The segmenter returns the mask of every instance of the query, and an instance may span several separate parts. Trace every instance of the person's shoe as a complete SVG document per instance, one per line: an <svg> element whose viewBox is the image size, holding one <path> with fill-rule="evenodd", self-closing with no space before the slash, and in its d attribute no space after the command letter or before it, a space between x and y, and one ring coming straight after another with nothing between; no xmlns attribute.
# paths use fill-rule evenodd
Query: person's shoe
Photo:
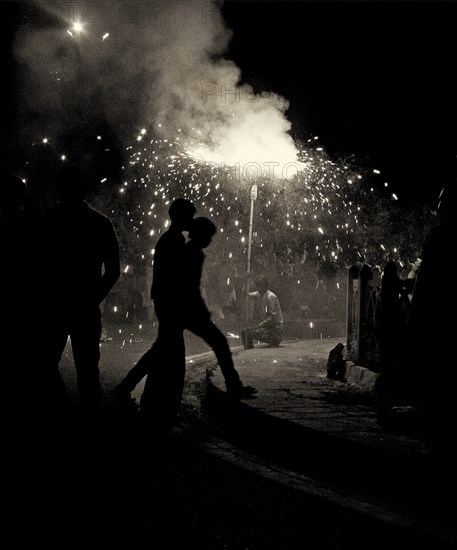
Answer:
<svg viewBox="0 0 457 550"><path fill-rule="evenodd" d="M242 386L236 389L234 389L228 390L227 393L231 398L239 400L240 399L247 399L251 398L257 393L257 389L251 386Z"/></svg>
<svg viewBox="0 0 457 550"><path fill-rule="evenodd" d="M240 390L239 389L240 397L241 398L248 398L256 394L257 394L257 389L251 386L242 386Z"/></svg>

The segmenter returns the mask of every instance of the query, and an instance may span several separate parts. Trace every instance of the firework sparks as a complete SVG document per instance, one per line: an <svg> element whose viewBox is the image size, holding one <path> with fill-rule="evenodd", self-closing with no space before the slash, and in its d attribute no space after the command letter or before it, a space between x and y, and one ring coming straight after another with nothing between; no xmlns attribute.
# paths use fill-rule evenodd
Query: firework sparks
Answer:
<svg viewBox="0 0 457 550"><path fill-rule="evenodd" d="M198 131L187 140L180 134L173 139L153 138L142 144L126 146L130 155L126 173L127 178L121 189L126 199L134 203L130 220L133 232L139 240L156 239L167 225L167 207L177 196L183 196L193 201L201 212L215 219L219 229L221 247L228 258L245 256L247 244L247 180L235 166L197 158L196 151L210 151L200 140ZM343 163L331 160L314 137L305 145L297 142L298 160L302 168L290 178L272 178L267 174L256 174L259 195L254 243L260 250L268 251L276 240L289 243L293 248L297 242L306 243L317 259L341 261L353 256L359 248L357 241L366 229L360 225L361 209L358 201L373 193L373 187L364 188L364 176ZM143 206L145 200L149 202L153 203L148 207ZM147 131L142 131L139 136L145 136Z"/></svg>

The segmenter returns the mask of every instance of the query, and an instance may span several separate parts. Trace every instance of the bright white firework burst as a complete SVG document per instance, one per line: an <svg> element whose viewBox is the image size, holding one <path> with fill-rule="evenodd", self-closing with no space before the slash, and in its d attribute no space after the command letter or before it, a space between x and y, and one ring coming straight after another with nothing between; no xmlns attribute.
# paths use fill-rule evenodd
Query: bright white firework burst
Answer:
<svg viewBox="0 0 457 550"><path fill-rule="evenodd" d="M295 162L279 163L247 161L256 157L248 154L238 162L235 155L225 155L213 144L204 143L197 129L191 137L187 137L179 130L173 139L157 137L147 139L147 135L154 132L144 129L137 135L136 144L127 146L129 161L120 191L129 205L129 219L141 249L153 252L153 243L166 227L168 205L180 195L192 200L198 208L198 214L212 217L219 230L218 248L223 257L242 256L246 253L250 205L249 190L254 182L258 186L253 247L267 253L278 246L284 250L305 250L310 257L344 264L376 253L367 249L359 201L374 191L372 182L368 185L369 176L378 176L379 172L358 170L344 162L331 160L319 144L317 137L296 145L299 155ZM381 256L385 256L386 246L375 242ZM289 171L283 171L288 163ZM223 162L228 157L231 162Z"/></svg>

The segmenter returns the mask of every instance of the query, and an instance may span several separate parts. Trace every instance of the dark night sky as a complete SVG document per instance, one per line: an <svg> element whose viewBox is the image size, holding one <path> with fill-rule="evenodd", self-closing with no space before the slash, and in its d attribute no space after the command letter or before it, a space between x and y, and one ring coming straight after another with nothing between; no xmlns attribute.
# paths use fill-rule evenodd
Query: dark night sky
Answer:
<svg viewBox="0 0 457 550"><path fill-rule="evenodd" d="M229 55L242 68L244 79L259 89L272 89L290 100L288 116L296 133L317 134L328 153L346 156L354 154L369 166L379 168L387 179L411 199L433 197L445 178L452 177L457 149L456 125L457 121L455 69L456 65L457 37L455 30L457 2L314 2L304 1L282 2L248 2L228 1L224 8L226 19L234 34Z"/></svg>
<svg viewBox="0 0 457 550"><path fill-rule="evenodd" d="M272 1L267 2L226 0L222 9L227 24L234 32L227 58L233 59L242 71L243 80L253 85L256 91L266 90L279 93L290 101L288 115L295 136L317 136L328 153L341 156L354 155L368 166L380 169L386 179L409 200L429 200L436 195L445 179L452 177L457 150L455 60L457 41L455 29L457 2L428 2ZM15 75L10 46L21 14L16 2L1 2L1 43L3 75L2 128L2 149L8 150L11 133L15 133Z"/></svg>

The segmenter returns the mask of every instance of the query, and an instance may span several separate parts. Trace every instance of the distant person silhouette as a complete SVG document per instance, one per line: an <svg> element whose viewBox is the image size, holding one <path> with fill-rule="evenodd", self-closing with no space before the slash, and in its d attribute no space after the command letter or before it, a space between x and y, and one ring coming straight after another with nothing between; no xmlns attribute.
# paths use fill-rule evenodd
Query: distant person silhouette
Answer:
<svg viewBox="0 0 457 550"><path fill-rule="evenodd" d="M155 245L151 294L158 323L158 334L150 349L146 352L112 391L113 396L122 403L131 405L131 392L142 379L147 376L140 402L141 412L150 420L151 428L155 425L160 428L173 425L176 409L181 400L182 386L185 370L184 319L183 315L184 301L184 283L185 271L184 256L186 240L182 231L188 231L196 211L194 204L185 198L178 198L171 203L168 212L171 222L169 228L161 236Z"/></svg>
<svg viewBox="0 0 457 550"><path fill-rule="evenodd" d="M247 327L241 331L241 336L244 348L249 349L253 348L253 340L255 339L275 347L279 346L283 338L283 318L278 296L269 289L269 281L266 277L258 279L256 283L257 290L249 293L249 296L257 300L260 306L261 312L263 317L258 324Z"/></svg>
<svg viewBox="0 0 457 550"><path fill-rule="evenodd" d="M4 174L0 179L0 251L1 257L0 280L0 308L1 313L0 342L0 356L2 368L2 382L4 389L1 403L9 413L23 413L25 421L33 408L31 400L35 389L36 354L39 341L36 321L40 313L37 309L37 298L36 277L31 274L31 270L38 265L37 247L38 243L37 234L40 216L39 206L31 199L26 185L21 178L11 174ZM17 392L21 394L21 405L17 405Z"/></svg>
<svg viewBox="0 0 457 550"><path fill-rule="evenodd" d="M90 415L99 413L101 397L99 362L100 358L101 316L100 306L120 276L120 261L117 235L110 219L90 206L85 200L86 192L86 178L77 167L65 167L57 175L55 183L58 203L44 212L42 222L42 235L44 251L44 282L48 313L48 331L45 351L54 387L56 402L65 400L65 387L59 371L59 364L68 339L70 337L77 378L77 387L82 412Z"/></svg>
<svg viewBox="0 0 457 550"><path fill-rule="evenodd" d="M186 329L201 337L214 351L224 377L227 390L230 396L239 399L250 397L257 391L249 386L244 386L234 366L230 348L227 339L219 329L211 320L211 314L201 294L201 279L205 256L202 250L210 244L216 232L216 227L208 218L198 217L192 221L189 231L189 240L186 244L183 259L182 272L184 276L181 283L183 291L179 306L182 313L182 330ZM167 427L171 427L175 420L181 399L184 382L185 370L180 368L175 374L171 374L169 379L170 405L165 407L170 412L169 421ZM122 391L128 400L130 393L145 375L145 370L137 364L118 387L122 387ZM140 405L143 409L148 406L148 402L143 399L148 391L148 381L151 385L154 380L149 373Z"/></svg>

